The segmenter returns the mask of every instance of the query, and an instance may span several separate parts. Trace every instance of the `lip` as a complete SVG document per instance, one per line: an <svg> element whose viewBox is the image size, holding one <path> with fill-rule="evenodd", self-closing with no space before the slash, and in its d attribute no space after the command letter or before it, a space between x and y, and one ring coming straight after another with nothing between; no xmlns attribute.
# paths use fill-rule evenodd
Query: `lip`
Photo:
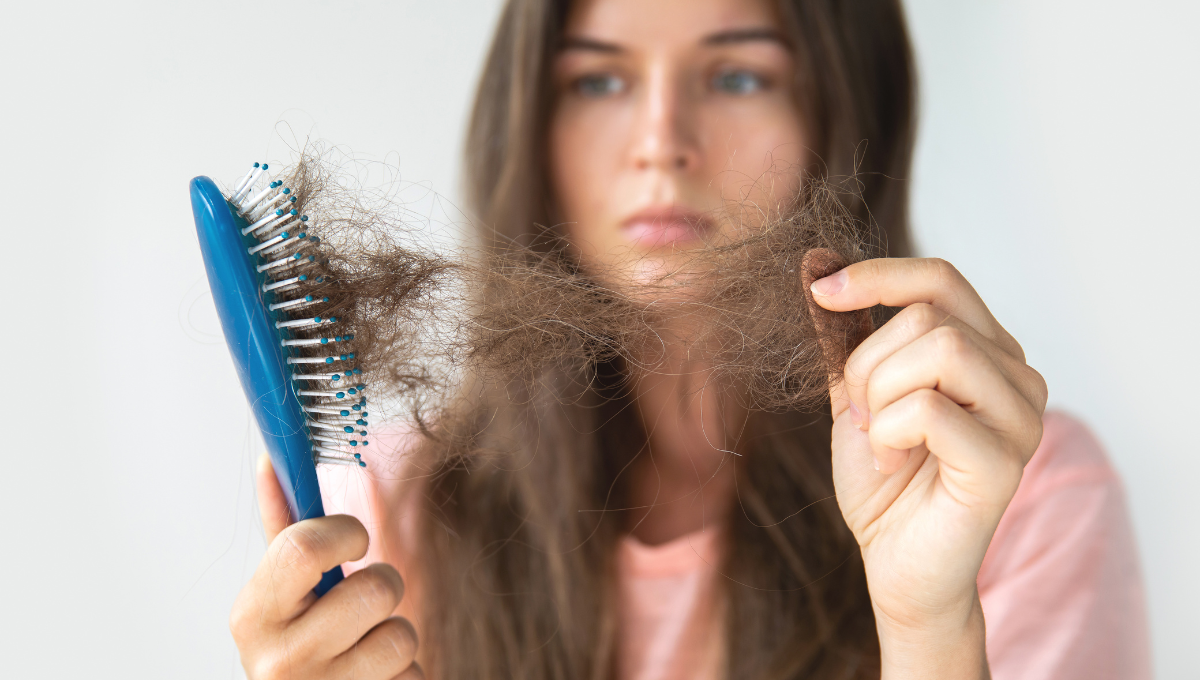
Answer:
<svg viewBox="0 0 1200 680"><path fill-rule="evenodd" d="M698 240L712 228L711 222L699 212L677 206L652 206L638 211L621 222L621 231L631 242L640 247L653 248L687 243Z"/></svg>

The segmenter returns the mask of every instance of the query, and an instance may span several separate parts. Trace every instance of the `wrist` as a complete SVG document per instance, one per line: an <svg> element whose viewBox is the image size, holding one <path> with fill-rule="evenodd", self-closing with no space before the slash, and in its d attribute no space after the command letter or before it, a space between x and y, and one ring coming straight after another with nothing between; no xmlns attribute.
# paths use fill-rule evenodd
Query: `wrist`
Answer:
<svg viewBox="0 0 1200 680"><path fill-rule="evenodd" d="M901 680L935 678L950 680L977 680L990 678L986 657L985 622L977 591L968 603L954 610L923 617L898 619L875 607L875 614L881 654L882 680Z"/></svg>

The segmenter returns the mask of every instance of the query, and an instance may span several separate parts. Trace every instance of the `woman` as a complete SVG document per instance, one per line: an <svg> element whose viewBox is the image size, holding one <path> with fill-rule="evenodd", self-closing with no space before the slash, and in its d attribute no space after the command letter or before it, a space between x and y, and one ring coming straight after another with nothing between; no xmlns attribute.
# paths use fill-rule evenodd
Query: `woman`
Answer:
<svg viewBox="0 0 1200 680"><path fill-rule="evenodd" d="M882 305L904 308L853 352L823 414L746 412L699 384L707 370L668 348L667 370L639 373L614 361L597 367L597 384L573 402L544 409L535 428L487 459L465 456L433 475L380 474L359 513L371 527L343 514L284 527L281 495L267 465L258 486L271 548L234 608L231 625L249 677L415 678L426 671L439 678L864 677L981 678L1148 677L1140 585L1119 484L1087 431L1063 416L1044 416L1046 384L962 276L939 260L881 259L856 264L809 284L815 305L842 312ZM906 182L913 138L914 75L899 2L822 0L511 0L505 8L481 83L467 143L468 185L481 221L504 238L538 245L539 225L557 225L586 270L636 288L641 265L666 266L700 242L735 228L717 216L730 205L753 206L766 217L785 209L806 174L859 177L862 202L852 206L895 256L908 255ZM360 558L365 565L318 602L309 592L324 569ZM500 405L482 438L523 432Z"/></svg>

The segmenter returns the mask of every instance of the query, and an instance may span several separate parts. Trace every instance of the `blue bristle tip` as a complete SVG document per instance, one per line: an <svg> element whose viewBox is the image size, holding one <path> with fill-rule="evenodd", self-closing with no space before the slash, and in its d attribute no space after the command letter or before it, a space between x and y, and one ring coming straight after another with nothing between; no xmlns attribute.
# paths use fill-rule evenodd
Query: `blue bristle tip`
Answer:
<svg viewBox="0 0 1200 680"><path fill-rule="evenodd" d="M346 426L343 428L346 433L353 433L354 429L350 426Z"/></svg>
<svg viewBox="0 0 1200 680"><path fill-rule="evenodd" d="M306 302L310 302L314 299L312 295L306 295L305 300Z"/></svg>
<svg viewBox="0 0 1200 680"><path fill-rule="evenodd" d="M347 393L343 392L337 392L335 396L340 399L345 397Z"/></svg>
<svg viewBox="0 0 1200 680"><path fill-rule="evenodd" d="M348 393L352 395L356 393L356 392L355 388L350 388L346 391L348 391Z"/></svg>
<svg viewBox="0 0 1200 680"><path fill-rule="evenodd" d="M348 416L350 415L350 411L348 410L341 410L340 413L343 417Z"/></svg>
<svg viewBox="0 0 1200 680"><path fill-rule="evenodd" d="M358 442L356 441L351 441L349 442L352 447L358 445Z"/></svg>
<svg viewBox="0 0 1200 680"><path fill-rule="evenodd" d="M321 344L327 344L329 341L329 339L327 338L321 338L320 340Z"/></svg>
<svg viewBox="0 0 1200 680"><path fill-rule="evenodd" d="M300 217L300 220L303 222L307 222L308 220L308 216L306 215L304 215Z"/></svg>
<svg viewBox="0 0 1200 680"><path fill-rule="evenodd" d="M339 381L341 378L341 376L337 374L333 374L330 379L333 381Z"/></svg>
<svg viewBox="0 0 1200 680"><path fill-rule="evenodd" d="M285 196L286 195L291 193L291 189L289 188L284 188L282 192Z"/></svg>
<svg viewBox="0 0 1200 680"><path fill-rule="evenodd" d="M327 364L331 364L333 363L333 359L331 357L327 357L325 360L326 365Z"/></svg>
<svg viewBox="0 0 1200 680"><path fill-rule="evenodd" d="M257 162L255 162L253 167L256 168L260 167L260 164Z"/></svg>
<svg viewBox="0 0 1200 680"><path fill-rule="evenodd" d="M297 278L301 281L306 281L307 279L307 275L301 275Z"/></svg>
<svg viewBox="0 0 1200 680"><path fill-rule="evenodd" d="M268 169L269 166L265 163L261 166L264 171Z"/></svg>

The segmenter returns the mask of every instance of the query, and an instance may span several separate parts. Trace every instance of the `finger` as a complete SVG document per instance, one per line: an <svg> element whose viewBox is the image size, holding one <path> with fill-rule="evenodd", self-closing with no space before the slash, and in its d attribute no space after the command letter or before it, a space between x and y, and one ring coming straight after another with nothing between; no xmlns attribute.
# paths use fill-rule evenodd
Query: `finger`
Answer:
<svg viewBox="0 0 1200 680"><path fill-rule="evenodd" d="M404 582L395 568L385 563L375 563L348 576L310 607L289 629L298 641L298 648L311 649L316 658L333 658L349 650L368 631L392 615L402 598L405 590Z"/></svg>
<svg viewBox="0 0 1200 680"><path fill-rule="evenodd" d="M939 259L905 258L880 258L857 263L813 283L811 288L815 301L824 308L833 311L846 311L869 308L879 304L896 307L903 307L917 303L929 304L960 319L997 344L1005 351L1024 362L1024 354L1019 344L995 319L970 283L949 263Z"/></svg>
<svg viewBox="0 0 1200 680"><path fill-rule="evenodd" d="M920 342L927 334L944 329L963 334L966 341L982 352L1008 383L1012 385L1039 414L1044 411L1046 400L1045 381L1037 372L998 347L962 321L928 304L916 303L904 309L860 345L851 355L845 368L845 381L848 397L861 409L876 410L884 404L868 403L868 385L880 365L911 344ZM894 395L888 402L903 395Z"/></svg>
<svg viewBox="0 0 1200 680"><path fill-rule="evenodd" d="M322 574L337 565L364 557L368 546L367 531L357 519L342 514L300 521L284 529L271 544L252 578L252 585L263 597L263 619L267 622L287 622L305 610L312 602L311 591L321 579Z"/></svg>
<svg viewBox="0 0 1200 680"><path fill-rule="evenodd" d="M259 457L256 468L256 482L258 502L264 530L268 544L274 541L275 537L285 528L291 524L291 517L282 488L274 472L270 458L267 453L262 453Z"/></svg>
<svg viewBox="0 0 1200 680"><path fill-rule="evenodd" d="M391 617L377 625L355 645L332 662L329 677L345 677L360 680L389 680L407 671L414 662L418 644L416 632L409 620L399 617Z"/></svg>
<svg viewBox="0 0 1200 680"><path fill-rule="evenodd" d="M1032 433L1027 423L1040 420L1040 415L999 369L987 354L962 330L947 325L933 330L889 356L871 373L867 387L867 403L870 413L877 413L910 393L923 389L933 389L944 395L989 428L1006 434L1023 450L1036 448L1037 440L1027 440Z"/></svg>
<svg viewBox="0 0 1200 680"><path fill-rule="evenodd" d="M864 338L868 337L873 329L869 312L862 311L850 316L830 311L820 306L813 298L812 286L815 281L844 266L844 261L833 251L821 247L807 252L802 260L801 279L807 306L817 333L828 369L832 414L835 420L852 405L847 397L841 376L845 361L852 351Z"/></svg>
<svg viewBox="0 0 1200 680"><path fill-rule="evenodd" d="M968 505L983 503L1006 504L1020 481L1024 461L1007 446L1000 434L989 429L943 394L931 389L923 389L909 394L882 410L873 421L869 434L873 449L901 451L906 452L923 444L938 459L939 472L948 491L959 501ZM877 453L881 472L891 473L893 461Z"/></svg>

